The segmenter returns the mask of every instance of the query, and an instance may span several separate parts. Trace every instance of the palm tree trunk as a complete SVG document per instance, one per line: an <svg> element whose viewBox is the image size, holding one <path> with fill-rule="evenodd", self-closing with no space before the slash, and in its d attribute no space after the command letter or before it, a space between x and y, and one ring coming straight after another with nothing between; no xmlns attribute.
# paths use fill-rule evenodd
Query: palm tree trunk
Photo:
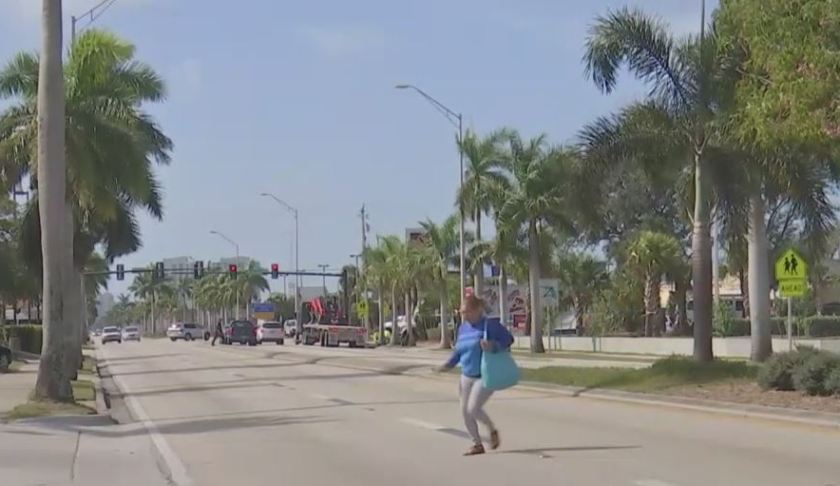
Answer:
<svg viewBox="0 0 840 486"><path fill-rule="evenodd" d="M64 280L69 277L64 275L67 266L63 260L66 238L63 221L66 198L65 125L65 98L62 61L62 0L42 0L42 45L39 68L38 101L38 138L37 143L40 220L41 224L43 273L43 346L34 393L34 398L43 400L72 401L73 394L65 364L65 355L72 330L64 321Z"/></svg>
<svg viewBox="0 0 840 486"><path fill-rule="evenodd" d="M384 309L383 294L384 292L382 288L379 288L377 294L378 292L377 301L378 305L379 333L379 345L385 345L384 336L385 329L384 324Z"/></svg>
<svg viewBox="0 0 840 486"><path fill-rule="evenodd" d="M440 309L440 349L451 349L451 342L449 334L448 321L449 323L448 314L448 294L445 282L439 286Z"/></svg>
<svg viewBox="0 0 840 486"><path fill-rule="evenodd" d="M695 198L692 243L692 263L694 314L694 359L701 362L708 362L713 360L712 340L712 273L710 219L711 211L711 194L709 177L706 173L706 165L698 146L695 150L694 160L695 176Z"/></svg>
<svg viewBox="0 0 840 486"><path fill-rule="evenodd" d="M660 280L656 278L654 271L648 271L645 282L645 293L644 297L645 313L645 329L644 333L645 337L650 337L655 334L655 330L658 307L658 293Z"/></svg>
<svg viewBox="0 0 840 486"><path fill-rule="evenodd" d="M743 297L743 305L742 318L749 318L750 314L750 303L748 287L747 274L742 266L738 271L739 285L742 297Z"/></svg>
<svg viewBox="0 0 840 486"><path fill-rule="evenodd" d="M749 280L748 287L749 299L752 306L750 317L751 339L751 360L759 362L766 360L772 353L772 332L770 318L770 301L769 297L770 285L768 254L768 246L765 217L765 206L762 194L758 190L750 195L749 218L749 225L747 237L748 251L748 270Z"/></svg>
<svg viewBox="0 0 840 486"><path fill-rule="evenodd" d="M500 322L502 326L507 326L508 311L507 306L507 277L503 264L499 264L499 302Z"/></svg>
<svg viewBox="0 0 840 486"><path fill-rule="evenodd" d="M414 346L415 342L413 328L413 309L411 295L411 291L405 293L404 299L405 303L406 323L407 338L406 345L409 346Z"/></svg>
<svg viewBox="0 0 840 486"><path fill-rule="evenodd" d="M528 240L529 252L529 279L531 310L531 351L534 353L544 353L545 349L542 339L542 309L540 303L540 289L539 285L540 275L540 253L539 234L537 228L536 220L529 221L529 236Z"/></svg>
<svg viewBox="0 0 840 486"><path fill-rule="evenodd" d="M392 317L392 332L389 345L392 346L396 346L399 341L398 315L397 300L397 291L396 286L393 286L391 293Z"/></svg>
<svg viewBox="0 0 840 486"><path fill-rule="evenodd" d="M675 289L676 317L677 321L675 326L676 334L681 336L685 335L688 328L687 307L687 282L678 279L675 283Z"/></svg>
<svg viewBox="0 0 840 486"><path fill-rule="evenodd" d="M151 298L151 315L151 322L153 336L157 334L157 330L155 310L155 293L156 292L152 291Z"/></svg>
<svg viewBox="0 0 840 486"><path fill-rule="evenodd" d="M474 273L474 285L475 295L482 298L484 282L483 267L483 261L479 259L479 260L475 262L476 267ZM481 208L476 208L474 216L475 223L476 241L481 242Z"/></svg>

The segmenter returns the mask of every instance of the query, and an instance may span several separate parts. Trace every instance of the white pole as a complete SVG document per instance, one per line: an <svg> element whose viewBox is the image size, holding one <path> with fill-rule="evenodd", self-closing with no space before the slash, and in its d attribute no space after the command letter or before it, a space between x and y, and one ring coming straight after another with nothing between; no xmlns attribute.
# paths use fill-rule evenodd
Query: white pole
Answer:
<svg viewBox="0 0 840 486"><path fill-rule="evenodd" d="M787 325L788 343L789 351L793 351L792 323L792 300L789 296L787 299Z"/></svg>

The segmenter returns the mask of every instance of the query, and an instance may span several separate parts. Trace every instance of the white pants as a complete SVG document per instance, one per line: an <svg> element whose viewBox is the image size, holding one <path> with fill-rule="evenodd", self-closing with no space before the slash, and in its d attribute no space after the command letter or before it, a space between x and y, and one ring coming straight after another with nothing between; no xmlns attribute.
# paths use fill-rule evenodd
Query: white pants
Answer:
<svg viewBox="0 0 840 486"><path fill-rule="evenodd" d="M493 393L493 391L484 388L480 378L474 378L462 375L460 382L460 401L464 422L468 432L475 444L482 444L478 428L478 422L484 424L491 432L495 431L495 427L489 417L484 410L484 406Z"/></svg>

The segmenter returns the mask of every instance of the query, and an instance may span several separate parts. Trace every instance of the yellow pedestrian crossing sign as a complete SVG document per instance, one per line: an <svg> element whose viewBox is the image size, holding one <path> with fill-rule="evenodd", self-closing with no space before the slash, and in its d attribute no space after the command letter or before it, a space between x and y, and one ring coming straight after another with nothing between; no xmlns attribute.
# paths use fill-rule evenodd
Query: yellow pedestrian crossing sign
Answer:
<svg viewBox="0 0 840 486"><path fill-rule="evenodd" d="M789 249L780 256L775 265L775 278L780 281L789 280L799 280L806 281L808 277L808 264L794 249Z"/></svg>
<svg viewBox="0 0 840 486"><path fill-rule="evenodd" d="M789 249L776 261L775 268L775 276L779 283L779 292L781 297L786 298L803 296L807 287L808 265L806 261L793 249Z"/></svg>

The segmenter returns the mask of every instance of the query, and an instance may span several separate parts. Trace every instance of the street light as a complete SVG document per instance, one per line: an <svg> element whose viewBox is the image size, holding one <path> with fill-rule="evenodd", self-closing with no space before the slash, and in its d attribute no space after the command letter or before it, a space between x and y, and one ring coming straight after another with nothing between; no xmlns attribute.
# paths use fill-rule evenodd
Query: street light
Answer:
<svg viewBox="0 0 840 486"><path fill-rule="evenodd" d="M236 264L239 265L240 261L239 245L234 241L222 233L215 230L211 230L210 233L219 236L231 244L235 247L236 257ZM239 292L237 292L236 309L236 318L239 319L240 317L240 297ZM238 278L238 271L237 276Z"/></svg>
<svg viewBox="0 0 840 486"><path fill-rule="evenodd" d="M458 134L460 165L459 175L460 177L460 189L463 193L464 183L464 156L463 151L460 146L463 139L463 117L461 113L455 112L419 88L411 84L398 84L394 88L403 90L408 89L413 90L425 99L451 123L457 128ZM465 294L466 286L466 259L465 236L465 214L464 205L459 201L460 224L459 222L460 244L459 250L460 254L460 295L462 305Z"/></svg>
<svg viewBox="0 0 840 486"><path fill-rule="evenodd" d="M282 207L293 214L295 222L295 298L296 336L300 336L302 332L302 311L300 293L300 286L301 282L299 272L300 272L299 249L299 211L295 208L271 193L261 193L260 196L264 197L268 197L272 199Z"/></svg>

